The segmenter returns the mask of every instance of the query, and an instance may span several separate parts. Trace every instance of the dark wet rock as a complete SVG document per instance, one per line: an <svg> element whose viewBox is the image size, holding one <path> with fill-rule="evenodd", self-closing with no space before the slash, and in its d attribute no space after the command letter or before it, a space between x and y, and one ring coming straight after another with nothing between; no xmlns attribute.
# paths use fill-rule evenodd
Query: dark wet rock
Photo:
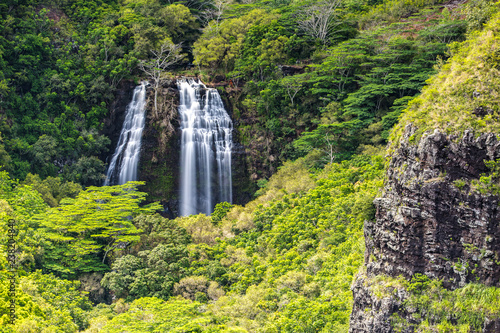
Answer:
<svg viewBox="0 0 500 333"><path fill-rule="evenodd" d="M450 289L456 289L470 282L480 282L489 286L500 286L500 220L499 197L489 193L481 193L473 188L475 182L484 174L490 172L483 161L500 159L500 143L495 134L490 133L482 134L478 137L471 131L465 131L461 138L444 134L438 130L424 134L417 144L410 142L417 129L408 124L399 147L395 149L386 172L383 192L374 202L376 209L376 220L365 222L366 251L365 256L366 276L371 277L383 274L393 277L402 276L409 279L417 272L443 281L443 286ZM397 309L402 300L397 298L376 303L366 286L358 280L353 284L354 302L350 332L393 332L387 326L391 315L396 312L404 317L404 309ZM496 320L485 324L484 332L500 332ZM375 317L373 308L377 310Z"/></svg>

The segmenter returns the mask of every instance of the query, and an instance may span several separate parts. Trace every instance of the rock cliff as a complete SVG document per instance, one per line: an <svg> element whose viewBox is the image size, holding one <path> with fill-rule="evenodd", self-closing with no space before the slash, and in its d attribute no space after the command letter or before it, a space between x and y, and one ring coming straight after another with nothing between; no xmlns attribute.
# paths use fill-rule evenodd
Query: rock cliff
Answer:
<svg viewBox="0 0 500 333"><path fill-rule="evenodd" d="M412 310L401 306L408 295L403 287L392 287L390 296L382 297L374 293L376 276L402 277L409 279L417 273L424 274L433 279L441 280L444 287L451 290L462 287L469 282L479 282L488 286L500 286L500 220L499 197L488 191L482 191L480 177L490 172L484 161L500 159L500 143L496 135L491 133L477 136L471 131L466 131L460 136L446 134L438 130L427 132L419 140L415 140L417 128L409 124L406 128L398 147L394 149L387 168L383 192L374 202L376 209L376 221L365 223L366 252L365 257L365 269L353 284L354 300L350 332L394 332L390 319L396 315L410 323L433 319L412 317ZM499 332L500 322L496 320L485 320L483 332ZM402 331L414 332L409 326Z"/></svg>
<svg viewBox="0 0 500 333"><path fill-rule="evenodd" d="M133 92L135 85L133 82L124 80L120 84L117 89L114 96L114 101L110 107L110 111L103 122L103 127L101 133L110 138L110 143L109 150L102 153L100 159L108 163L109 163L120 136L121 129L125 118L126 109L132 98Z"/></svg>
<svg viewBox="0 0 500 333"><path fill-rule="evenodd" d="M178 196L179 162L180 155L179 151L180 147L180 121L177 109L179 101L179 93L175 81L171 80L166 82L158 91L157 110L154 106L154 93L153 89L148 89L147 106L147 116L146 125L143 134L143 138L141 150L141 158L139 168L139 174L140 180L145 181L146 185L142 190L148 193L148 200L153 201L160 201L165 208L165 215L171 218L177 216Z"/></svg>

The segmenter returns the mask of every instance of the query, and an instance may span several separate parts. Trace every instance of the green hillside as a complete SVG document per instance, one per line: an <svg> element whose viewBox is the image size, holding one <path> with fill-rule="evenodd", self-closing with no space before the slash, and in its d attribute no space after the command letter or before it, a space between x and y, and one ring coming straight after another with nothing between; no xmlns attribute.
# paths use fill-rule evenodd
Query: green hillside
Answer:
<svg viewBox="0 0 500 333"><path fill-rule="evenodd" d="M465 42L449 44L452 57L447 63L439 63L440 72L427 81L427 85L423 90L421 96L411 101L410 106L396 127L392 141L397 142L402 130L406 124L411 123L418 127L421 134L431 128L436 128L449 133L460 133L467 129L472 129L478 134L484 132L499 133L498 111L498 55L496 50L499 42L498 37L499 17L495 14L486 26L483 31L474 31Z"/></svg>

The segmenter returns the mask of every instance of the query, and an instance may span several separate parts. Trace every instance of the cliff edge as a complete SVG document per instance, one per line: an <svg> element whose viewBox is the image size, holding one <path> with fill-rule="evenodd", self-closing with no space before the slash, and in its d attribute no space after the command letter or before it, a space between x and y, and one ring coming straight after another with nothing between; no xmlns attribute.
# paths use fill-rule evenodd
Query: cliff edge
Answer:
<svg viewBox="0 0 500 333"><path fill-rule="evenodd" d="M496 14L482 32L473 36L459 47L452 47L456 52L429 83L420 96L412 102L392 134L383 189L374 202L376 209L375 221L365 221L365 265L353 283L354 302L350 325L350 333L367 332L500 332L500 211L499 207L500 181L500 124L498 99L500 88L498 59L500 19Z"/></svg>

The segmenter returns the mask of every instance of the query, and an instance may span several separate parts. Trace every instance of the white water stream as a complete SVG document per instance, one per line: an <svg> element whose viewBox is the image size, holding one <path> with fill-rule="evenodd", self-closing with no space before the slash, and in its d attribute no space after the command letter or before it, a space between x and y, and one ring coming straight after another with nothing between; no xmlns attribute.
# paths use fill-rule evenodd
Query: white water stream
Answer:
<svg viewBox="0 0 500 333"><path fill-rule="evenodd" d="M137 172L140 156L142 133L144 128L145 122L146 87L149 82L145 81L140 83L142 84L134 89L132 101L127 107L125 118L117 146L110 162L104 185L114 185L123 184L129 181L134 181L138 179Z"/></svg>
<svg viewBox="0 0 500 333"><path fill-rule="evenodd" d="M232 131L233 127L232 122L223 105L221 98L216 89L207 88L203 83L195 80L179 80L177 84L180 92L180 100L179 111L181 118L181 128L182 132L181 147L180 215L185 216L193 214L203 213L208 215L212 213L215 205L220 202L232 202L232 184L231 165Z"/></svg>

